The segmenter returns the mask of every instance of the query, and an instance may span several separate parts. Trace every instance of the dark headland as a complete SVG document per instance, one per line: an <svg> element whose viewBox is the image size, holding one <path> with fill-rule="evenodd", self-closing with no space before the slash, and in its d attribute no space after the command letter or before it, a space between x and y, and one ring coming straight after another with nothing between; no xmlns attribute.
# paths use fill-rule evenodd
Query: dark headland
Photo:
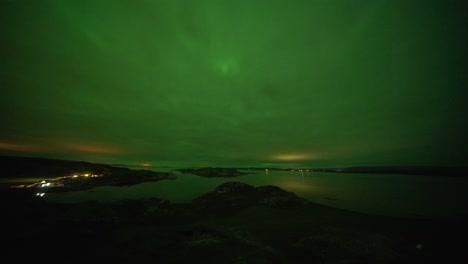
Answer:
<svg viewBox="0 0 468 264"><path fill-rule="evenodd" d="M228 175L233 180L218 186L211 191L196 198L190 203L174 203L157 197L133 200L125 199L110 203L91 201L79 203L51 203L44 199L21 191L32 188L2 189L0 207L2 214L2 244L5 249L1 255L5 259L21 256L46 257L48 262L81 263L91 261L105 261L119 263L229 263L235 264L248 263L276 263L281 264L298 263L396 263L458 263L467 256L463 242L468 233L463 220L447 221L424 219L410 219L363 214L316 204L275 186L252 186L235 181L235 176ZM104 177L124 179L139 174L130 170L123 170L105 164L37 159L15 159L2 157L2 167L11 176L29 177L38 175L50 177L89 172ZM120 183L136 183L128 179ZM140 181L148 178L136 176ZM118 182L105 180L105 184ZM222 173L230 170L213 170ZM156 180L172 178L165 176ZM29 172L38 172L32 176Z"/></svg>
<svg viewBox="0 0 468 264"><path fill-rule="evenodd" d="M133 170L128 168L88 162L30 157L0 156L1 178L16 179L20 182L24 178L43 178L53 185L50 187L61 187L59 188L46 188L50 191L69 191L90 189L99 186L126 186L151 181L157 181L167 179L175 179L175 175L170 172L159 172L143 169Z"/></svg>

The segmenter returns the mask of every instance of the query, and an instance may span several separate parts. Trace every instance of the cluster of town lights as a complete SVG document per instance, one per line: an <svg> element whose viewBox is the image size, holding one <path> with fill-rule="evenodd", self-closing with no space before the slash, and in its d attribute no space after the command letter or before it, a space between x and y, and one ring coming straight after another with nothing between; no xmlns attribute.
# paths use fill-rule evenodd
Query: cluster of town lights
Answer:
<svg viewBox="0 0 468 264"><path fill-rule="evenodd" d="M88 177L99 177L103 175L94 174L86 173L84 174L76 174L69 176L67 176L59 177L55 179L50 181L42 180L42 181L29 184L23 184L10 186L10 188L20 188L45 187L63 187L63 183L59 183L61 179L69 178ZM43 193L38 193L35 195L39 196L43 196L45 194Z"/></svg>

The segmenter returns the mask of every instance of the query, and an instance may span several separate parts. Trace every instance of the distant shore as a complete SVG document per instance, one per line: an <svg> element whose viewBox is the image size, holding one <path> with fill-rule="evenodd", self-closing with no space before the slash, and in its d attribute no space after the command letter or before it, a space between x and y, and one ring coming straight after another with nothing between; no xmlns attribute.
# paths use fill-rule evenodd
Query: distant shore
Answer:
<svg viewBox="0 0 468 264"><path fill-rule="evenodd" d="M148 170L134 170L122 167L116 167L105 164L98 164L80 161L58 160L53 159L6 156L0 158L3 178L0 181L0 187L4 187L23 188L40 187L45 192L58 192L84 190L93 188L99 186L127 186L152 181L156 181L177 178L172 172L159 172ZM43 179L39 181L31 182L34 179ZM9 182L6 182L7 178Z"/></svg>
<svg viewBox="0 0 468 264"><path fill-rule="evenodd" d="M147 169L131 169L124 167L80 161L61 160L32 157L0 156L0 164L2 171L0 182L0 188L17 187L31 187L40 183L31 181L35 179L41 179L43 189L51 192L72 191L89 189L99 186L121 186L138 184L143 182L164 180L176 178L174 171L196 175L209 178L231 178L248 174L253 174L259 171L295 171L310 172L343 173L390 174L444 176L468 176L468 169L463 167L419 166L382 166L335 168L275 168L253 167L235 167L231 168L221 167L210 167L174 169L173 171L159 172Z"/></svg>
<svg viewBox="0 0 468 264"><path fill-rule="evenodd" d="M275 168L253 167L246 167L236 168L241 170L264 171L297 171L318 172L341 173L355 173L378 174L389 174L412 175L444 176L468 176L468 167L464 167L460 166L456 167L444 166L363 166L361 167L353 167L331 168Z"/></svg>

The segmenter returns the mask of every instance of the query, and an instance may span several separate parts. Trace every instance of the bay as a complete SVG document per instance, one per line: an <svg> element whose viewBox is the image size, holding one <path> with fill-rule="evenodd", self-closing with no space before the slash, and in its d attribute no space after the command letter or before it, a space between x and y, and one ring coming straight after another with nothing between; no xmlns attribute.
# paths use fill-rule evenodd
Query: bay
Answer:
<svg viewBox="0 0 468 264"><path fill-rule="evenodd" d="M296 171L272 171L266 172L257 170L245 175L232 178L208 178L190 174L185 174L174 171L178 179L143 183L130 186L107 186L97 187L89 190L58 193L50 193L44 196L47 201L55 203L72 203L93 200L104 202L110 202L123 199L136 199L154 197L165 199L177 203L188 203L193 199L216 188L220 184L230 181L237 181L256 186L273 185L284 189L304 198L309 201L333 207L370 214L397 216L416 218L447 219L458 219L467 215L468 207L468 179L463 177L426 176L420 175L367 174L351 173L335 173Z"/></svg>

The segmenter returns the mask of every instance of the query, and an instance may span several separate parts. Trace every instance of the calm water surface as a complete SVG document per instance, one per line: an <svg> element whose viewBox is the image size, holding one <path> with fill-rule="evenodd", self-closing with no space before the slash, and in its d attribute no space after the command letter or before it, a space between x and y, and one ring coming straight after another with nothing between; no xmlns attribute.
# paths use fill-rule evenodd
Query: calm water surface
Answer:
<svg viewBox="0 0 468 264"><path fill-rule="evenodd" d="M132 199L154 197L167 199L173 202L189 202L194 198L212 190L218 185L228 181L239 181L255 186L274 185L296 194L310 201L339 208L374 214L416 217L443 218L457 218L467 214L468 208L468 178L433 176L360 174L333 173L271 171L267 173L262 171L255 171L255 173L232 178L206 178L190 174L183 174L176 171L177 179L143 183L131 186L118 187L110 186L97 187L91 190L61 193L51 193L44 196L48 201L60 203L75 202L94 200L106 202L124 199Z"/></svg>

